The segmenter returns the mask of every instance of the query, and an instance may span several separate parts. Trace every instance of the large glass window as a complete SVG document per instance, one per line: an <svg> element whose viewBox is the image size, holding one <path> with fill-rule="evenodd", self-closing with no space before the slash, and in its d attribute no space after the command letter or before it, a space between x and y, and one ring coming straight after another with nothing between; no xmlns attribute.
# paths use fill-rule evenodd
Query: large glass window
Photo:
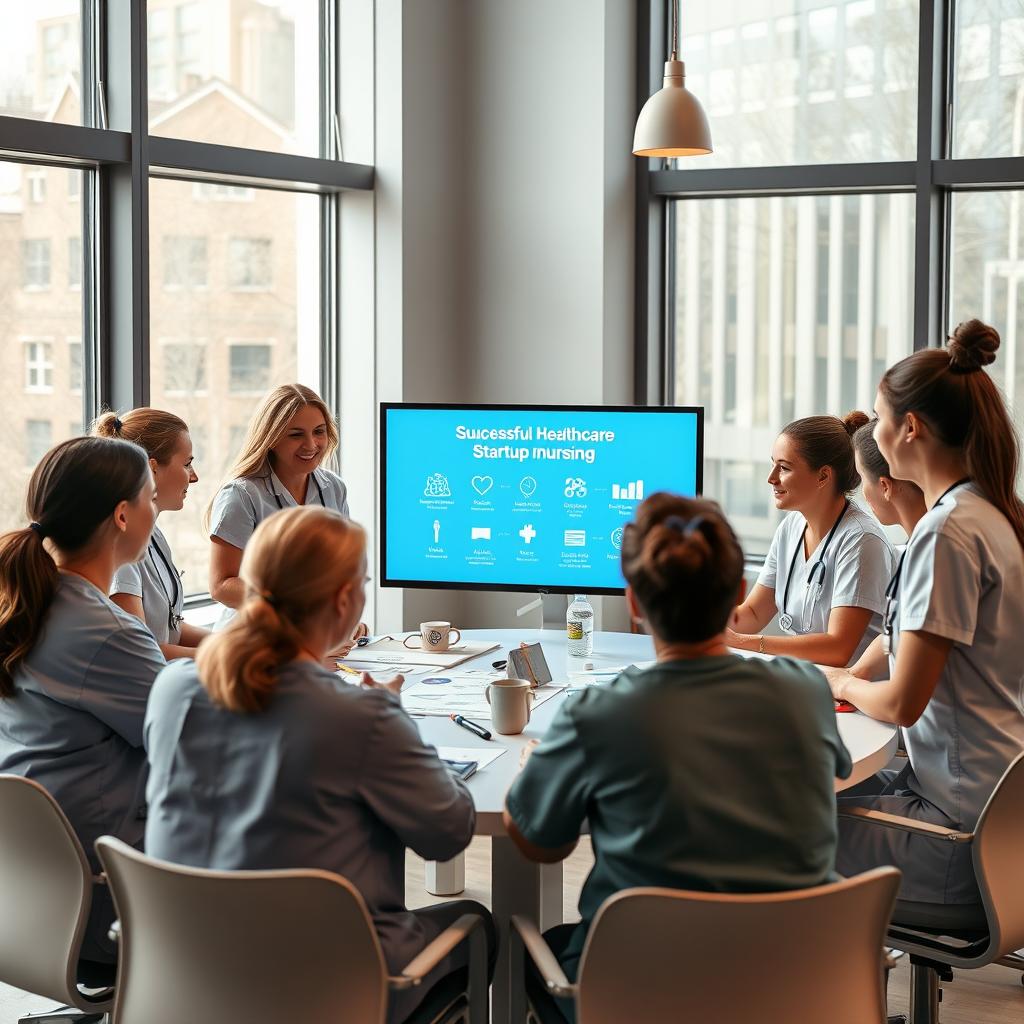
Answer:
<svg viewBox="0 0 1024 1024"><path fill-rule="evenodd" d="M267 150L314 154L319 147L317 108L319 37L319 4L308 0L250 0L246 3L214 3L203 0L148 0L150 128L153 134Z"/></svg>
<svg viewBox="0 0 1024 1024"><path fill-rule="evenodd" d="M822 413L842 415L854 408L872 409L877 382L887 365L912 351L913 198L908 195L867 194L674 201L674 242L672 399L678 404L705 406L705 494L722 501L751 554L765 554L777 521L765 480L771 446L779 430L792 419Z"/></svg>
<svg viewBox="0 0 1024 1024"><path fill-rule="evenodd" d="M316 387L319 343L317 242L319 235L319 200L314 196L259 189L244 202L210 202L207 193L188 182L154 179L150 187L151 236L155 255L159 247L166 254L168 237L179 225L188 224L190 233L186 249L193 254L202 252L206 288L151 288L153 347L151 404L177 412L202 439L202 457L195 463L201 482L189 491L189 512L161 518L189 593L206 590L209 544L201 529L199 512L211 499L236 453L256 400L275 384L300 380ZM166 281L166 267L155 258L150 270L153 281Z"/></svg>
<svg viewBox="0 0 1024 1024"><path fill-rule="evenodd" d="M81 281L81 250L69 246L70 238L80 238L81 224L76 215L68 216L62 190L49 188L37 203L31 197L30 175L38 176L39 167L0 162L0 379L3 383L4 430L0 434L0 464L5 468L0 489L0 532L24 523L24 495L28 477L41 455L54 443L81 429L83 410L81 371L82 291L73 285L73 269L50 276L50 250L78 260L77 275ZM49 167L49 181L62 181L64 172ZM36 237L45 231L52 234L47 240ZM82 171L66 172L81 178Z"/></svg>
<svg viewBox="0 0 1024 1024"><path fill-rule="evenodd" d="M840 4L813 6L792 0L775 3L715 4L683 4L681 52L687 70L687 85L704 104L711 120L715 152L710 156L682 161L677 165L687 168L901 160L914 158L916 137L918 0L849 0Z"/></svg>
<svg viewBox="0 0 1024 1024"><path fill-rule="evenodd" d="M0 34L0 114L4 115L77 124L81 118L80 86L81 68L81 0L39 0L33 3L21 3L10 0L2 5L2 30Z"/></svg>
<svg viewBox="0 0 1024 1024"><path fill-rule="evenodd" d="M994 378L1003 390L1019 430L1024 432L1024 245L1021 240L1024 227L1024 191L954 193L952 204L950 325L976 316L997 328L1001 336L1001 346L992 370Z"/></svg>
<svg viewBox="0 0 1024 1024"><path fill-rule="evenodd" d="M953 152L954 158L1024 156L1024 4L1019 0L956 0L956 35Z"/></svg>

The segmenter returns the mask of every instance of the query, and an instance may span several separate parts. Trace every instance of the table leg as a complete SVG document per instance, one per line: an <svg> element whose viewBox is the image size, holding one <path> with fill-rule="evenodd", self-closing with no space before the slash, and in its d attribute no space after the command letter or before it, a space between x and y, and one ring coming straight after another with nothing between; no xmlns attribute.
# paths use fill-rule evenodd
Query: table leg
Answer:
<svg viewBox="0 0 1024 1024"><path fill-rule="evenodd" d="M426 861L425 866L425 888L428 893L439 896L450 896L462 893L465 889L465 853L460 853L453 859L443 862Z"/></svg>
<svg viewBox="0 0 1024 1024"><path fill-rule="evenodd" d="M562 864L540 865L527 861L507 836L493 836L492 841L491 868L491 904L499 936L499 954L492 991L492 1024L522 1024L525 1019L525 1003L521 978L512 978L509 945L509 920L514 913L526 916L537 922L543 930L562 922Z"/></svg>

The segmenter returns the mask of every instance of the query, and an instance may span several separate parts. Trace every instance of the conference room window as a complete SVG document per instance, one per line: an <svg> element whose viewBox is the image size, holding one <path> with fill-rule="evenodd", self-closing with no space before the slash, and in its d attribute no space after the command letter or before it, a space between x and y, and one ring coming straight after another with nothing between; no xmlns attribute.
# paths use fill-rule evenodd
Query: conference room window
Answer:
<svg viewBox="0 0 1024 1024"><path fill-rule="evenodd" d="M21 243L22 265L22 285L27 290L41 290L50 288L51 278L51 241L47 239L23 239Z"/></svg>
<svg viewBox="0 0 1024 1024"><path fill-rule="evenodd" d="M67 241L67 272L68 288L73 289L80 289L82 282L82 243L80 237L70 237Z"/></svg>
<svg viewBox="0 0 1024 1024"><path fill-rule="evenodd" d="M230 288L238 290L261 290L270 289L272 282L272 240L265 238L233 238L229 240L228 255L228 280Z"/></svg>
<svg viewBox="0 0 1024 1024"><path fill-rule="evenodd" d="M186 289L205 288L207 284L207 239L202 237L178 236L165 236L163 240L163 286L167 289Z"/></svg>
<svg viewBox="0 0 1024 1024"><path fill-rule="evenodd" d="M68 341L68 371L69 389L72 394L80 394L83 386L83 361L82 344L80 339L75 338Z"/></svg>
<svg viewBox="0 0 1024 1024"><path fill-rule="evenodd" d="M37 340L29 340L24 343L25 361L25 391L32 393L48 393L53 391L53 345L51 341Z"/></svg>
<svg viewBox="0 0 1024 1024"><path fill-rule="evenodd" d="M0 67L3 71L0 87L0 115L78 124L81 117L77 91L81 73L81 0L50 0L45 4L15 2L3 3L3 31L0 35Z"/></svg>
<svg viewBox="0 0 1024 1024"><path fill-rule="evenodd" d="M26 178L28 197L28 202L36 204L42 203L46 200L47 179L45 170L34 170L26 173Z"/></svg>
<svg viewBox="0 0 1024 1024"><path fill-rule="evenodd" d="M149 105L151 134L220 144L220 117L224 104L242 104L253 116L240 147L315 155L319 149L318 120L319 79L317 56L320 45L319 3L288 0L266 0L225 11L226 5L177 0L149 0ZM166 113L189 97L196 100L192 118L167 120Z"/></svg>
<svg viewBox="0 0 1024 1024"><path fill-rule="evenodd" d="M877 382L887 365L911 352L911 311L913 204L911 196L863 194L675 201L671 205L675 276L671 284L673 355L669 385L673 404L705 406L705 494L724 502L750 554L765 554L779 517L767 501L769 457L777 432L790 420L820 413L844 414L853 407L871 410ZM758 486L763 490L763 501L753 498Z"/></svg>

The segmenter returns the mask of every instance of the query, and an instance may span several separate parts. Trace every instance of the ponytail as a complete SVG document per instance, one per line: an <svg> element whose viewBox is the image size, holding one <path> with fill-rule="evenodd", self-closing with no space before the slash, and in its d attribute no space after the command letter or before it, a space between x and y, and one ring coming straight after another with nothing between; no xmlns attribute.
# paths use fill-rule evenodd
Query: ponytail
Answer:
<svg viewBox="0 0 1024 1024"><path fill-rule="evenodd" d="M56 563L44 547L41 531L29 527L2 535L0 539L0 699L14 696L14 671L35 646L46 614L56 593L58 574Z"/></svg>
<svg viewBox="0 0 1024 1024"><path fill-rule="evenodd" d="M1024 548L1024 507L1015 490L1020 459L1019 440L1000 390L983 367L993 363L1001 339L995 329L975 319L960 324L948 339L947 348L921 350L893 365L883 377L878 388L898 418L911 411L923 419L943 445L960 450L969 476L987 500L1008 518L1020 545Z"/></svg>
<svg viewBox="0 0 1024 1024"><path fill-rule="evenodd" d="M842 418L824 415L807 417L790 422L781 432L793 441L804 460L815 471L825 466L832 467L837 494L849 494L860 484L860 477L856 468L852 438L861 427L868 423L869 417L861 411L852 411Z"/></svg>
<svg viewBox="0 0 1024 1024"><path fill-rule="evenodd" d="M55 594L59 577L56 563L42 542L46 539L59 551L73 554L84 548L122 500L134 501L151 475L145 451L125 441L80 437L66 441L47 452L37 466L29 482L26 505L31 526L0 536L0 698L14 697L14 673L35 646Z"/></svg>
<svg viewBox="0 0 1024 1024"><path fill-rule="evenodd" d="M248 586L249 597L226 629L206 639L197 651L196 664L201 682L214 704L236 713L262 712L269 706L282 668L301 653L303 626L330 604L346 582L361 589L365 565L365 532L333 510L315 506L301 506L276 513L258 526L245 548L239 575Z"/></svg>

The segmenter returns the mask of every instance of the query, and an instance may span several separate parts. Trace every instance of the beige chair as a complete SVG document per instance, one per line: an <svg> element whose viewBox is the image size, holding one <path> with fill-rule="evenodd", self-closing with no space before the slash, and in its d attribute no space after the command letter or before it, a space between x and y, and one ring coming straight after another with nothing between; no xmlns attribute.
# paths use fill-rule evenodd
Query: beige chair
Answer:
<svg viewBox="0 0 1024 1024"><path fill-rule="evenodd" d="M183 867L150 858L117 840L105 836L96 843L119 915L121 947L113 1024L222 1024L229 1021L257 1021L261 1024L372 1024L385 1021L388 993L421 985L431 970L461 942L469 941L469 983L438 993L417 1011L416 1021L484 1023L488 1014L486 936L478 917L466 914L440 935L396 977L389 977L376 933L361 896L345 878L319 870L224 872Z"/></svg>
<svg viewBox="0 0 1024 1024"><path fill-rule="evenodd" d="M938 842L970 843L974 868L983 903L977 909L897 901L886 943L905 951L911 957L911 996L910 1019L913 1024L935 1024L938 1020L939 980L952 981L952 968L972 969L998 962L1019 971L1024 969L1024 961L1013 952L1024 947L1024 752L1012 762L990 796L973 833L963 833L866 808L844 808L842 815L868 819L876 824L926 836Z"/></svg>
<svg viewBox="0 0 1024 1024"><path fill-rule="evenodd" d="M64 1003L59 1009L29 1015L24 1021L100 1021L111 1007L113 966L81 963L80 950L92 899L93 874L71 825L50 794L41 785L16 775L0 775L0 982ZM92 995L80 989L80 984L98 988Z"/></svg>
<svg viewBox="0 0 1024 1024"><path fill-rule="evenodd" d="M886 1019L882 958L883 939L899 883L899 871L883 867L848 880L804 890L764 894L722 894L647 887L626 890L605 901L595 917L583 951L576 985L570 983L534 924L521 918L513 917L513 980L521 986L524 946L552 995L575 999L578 1024L620 1024L625 1021L699 1021L703 1024L731 1024L755 1020L760 1024L791 1024L795 1021L827 1021L831 1024L878 1024ZM547 1022L535 1006L530 1005L531 1021Z"/></svg>

